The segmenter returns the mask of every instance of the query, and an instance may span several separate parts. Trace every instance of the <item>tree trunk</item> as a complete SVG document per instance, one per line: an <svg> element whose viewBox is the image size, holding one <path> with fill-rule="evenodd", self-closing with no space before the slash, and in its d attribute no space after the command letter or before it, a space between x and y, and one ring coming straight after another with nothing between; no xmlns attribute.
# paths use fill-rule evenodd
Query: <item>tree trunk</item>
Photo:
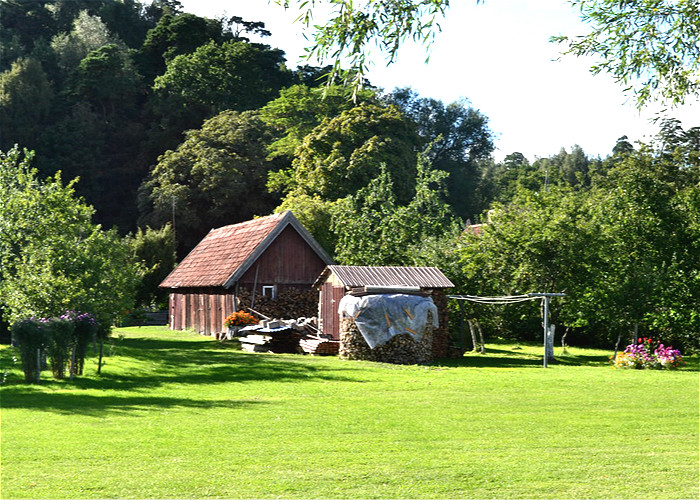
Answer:
<svg viewBox="0 0 700 500"><path fill-rule="evenodd" d="M473 346L472 352L473 350L475 353L478 349L478 343L476 337L475 329L473 324L473 320L468 320L468 323L471 335Z"/></svg>
<svg viewBox="0 0 700 500"><path fill-rule="evenodd" d="M566 342L566 338L570 330L570 327L567 326L561 340L562 350L563 348L563 353L566 354L568 353L567 348Z"/></svg>
<svg viewBox="0 0 700 500"><path fill-rule="evenodd" d="M36 382L40 384L40 376L42 365L42 356L41 349L37 349L37 361Z"/></svg>
<svg viewBox="0 0 700 500"><path fill-rule="evenodd" d="M75 343L72 348L71 357L70 367L69 372L69 380L72 381L76 372L76 351L77 347Z"/></svg>
<svg viewBox="0 0 700 500"><path fill-rule="evenodd" d="M613 361L614 363L617 357L619 346L619 342L620 344L622 334L620 330L615 345L615 347L613 357Z"/></svg>
<svg viewBox="0 0 700 500"><path fill-rule="evenodd" d="M104 341L101 337L100 339L99 348L99 354L98 363L97 374L101 374L101 370L103 355L103 347Z"/></svg>
<svg viewBox="0 0 700 500"><path fill-rule="evenodd" d="M480 350L481 354L485 354L485 345L483 333L482 329L478 320L479 319L475 319L474 321L479 335L480 345Z"/></svg>

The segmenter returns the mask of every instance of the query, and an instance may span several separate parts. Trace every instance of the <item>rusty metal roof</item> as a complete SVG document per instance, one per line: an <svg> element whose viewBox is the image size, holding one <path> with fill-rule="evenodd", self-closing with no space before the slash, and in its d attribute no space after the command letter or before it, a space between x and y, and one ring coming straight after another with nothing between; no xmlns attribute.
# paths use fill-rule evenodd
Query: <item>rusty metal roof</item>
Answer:
<svg viewBox="0 0 700 500"><path fill-rule="evenodd" d="M331 263L331 259L289 210L281 213L211 230L202 240L159 285L162 288L201 287L230 287L243 275L286 226L292 225L315 251L324 262Z"/></svg>
<svg viewBox="0 0 700 500"><path fill-rule="evenodd" d="M344 285L348 287L378 286L383 287L408 287L433 288L450 288L455 286L437 267L410 267L388 266L351 266L329 265L315 282L315 286L320 286L328 277L331 272Z"/></svg>

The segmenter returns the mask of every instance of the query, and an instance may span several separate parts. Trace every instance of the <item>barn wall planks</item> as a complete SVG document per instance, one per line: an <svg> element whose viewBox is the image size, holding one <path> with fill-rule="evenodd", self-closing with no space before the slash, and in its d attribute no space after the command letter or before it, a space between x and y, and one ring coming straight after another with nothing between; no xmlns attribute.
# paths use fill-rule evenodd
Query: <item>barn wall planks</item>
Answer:
<svg viewBox="0 0 700 500"><path fill-rule="evenodd" d="M206 335L215 335L224 331L223 322L228 315L235 311L233 291L213 289L206 290L202 289L193 289L191 290L183 290L170 294L169 307L170 311L170 328L174 330L191 329Z"/></svg>

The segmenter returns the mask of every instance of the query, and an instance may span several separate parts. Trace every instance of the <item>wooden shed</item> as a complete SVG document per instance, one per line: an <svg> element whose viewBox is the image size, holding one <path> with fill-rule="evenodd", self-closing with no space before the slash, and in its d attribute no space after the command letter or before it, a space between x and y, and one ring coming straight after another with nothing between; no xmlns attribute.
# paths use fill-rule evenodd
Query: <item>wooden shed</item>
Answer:
<svg viewBox="0 0 700 500"><path fill-rule="evenodd" d="M319 274L328 264L332 264L332 259L289 210L281 213L211 230L208 234L161 283L160 287L170 289L169 308L169 325L172 330L192 329L206 335L217 335L224 331L223 322L228 315L255 302L255 308L264 311L286 296L293 296L295 303L310 304L307 311L296 311L289 314L312 316L316 315L317 293L312 286ZM307 296L309 300L300 300Z"/></svg>
<svg viewBox="0 0 700 500"><path fill-rule="evenodd" d="M331 335L335 340L340 340L340 317L338 310L339 302L347 293L354 292L379 293L383 292L422 292L430 295L438 308L440 328L435 335L437 341L433 344L433 354L435 358L447 357L447 327L448 322L447 307L447 300L444 290L455 286L437 267L356 266L328 265L320 275L314 285L320 292L319 307L319 328L324 334Z"/></svg>

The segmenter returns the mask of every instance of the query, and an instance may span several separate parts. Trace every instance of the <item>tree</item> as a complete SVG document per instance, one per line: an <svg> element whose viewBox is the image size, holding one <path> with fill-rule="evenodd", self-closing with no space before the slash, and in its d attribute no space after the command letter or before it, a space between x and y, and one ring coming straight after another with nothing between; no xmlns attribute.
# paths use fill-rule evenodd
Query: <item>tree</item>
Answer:
<svg viewBox="0 0 700 500"><path fill-rule="evenodd" d="M445 181L447 173L432 169L426 153L418 155L415 194L407 204L401 205L397 203L390 173L382 167L379 175L355 193L337 202L332 214L332 229L337 239L335 254L338 261L348 265L405 265L412 262L414 256L425 241L443 234L453 224L452 213L444 198L446 194Z"/></svg>
<svg viewBox="0 0 700 500"><path fill-rule="evenodd" d="M147 226L145 230L139 229L127 238L132 254L132 261L145 269L144 274L136 289L135 303L137 307L167 309L168 294L166 290L159 289L158 286L172 270L176 265L175 244L175 234L171 223L166 223L161 229L155 230Z"/></svg>
<svg viewBox="0 0 700 500"><path fill-rule="evenodd" d="M267 103L260 111L261 118L269 124L282 130L282 136L270 145L270 153L272 157L285 156L291 161L305 137L325 120L333 118L341 113L354 107L355 103L350 102L348 89L341 86L332 86L325 88L321 88L298 84L282 89L277 98ZM359 93L357 101L362 102L375 102L373 92L365 90Z"/></svg>
<svg viewBox="0 0 700 500"><path fill-rule="evenodd" d="M123 50L115 44L107 44L89 53L80 62L74 73L71 86L74 94L101 110L104 117L115 112L117 107L128 108L130 103L133 103L135 95L139 90L140 79Z"/></svg>
<svg viewBox="0 0 700 500"><path fill-rule="evenodd" d="M495 204L491 210L488 224L478 233L465 233L465 244L460 251L464 280L470 294L486 296L517 295L533 292L567 292L566 300L561 302L559 316L554 322L562 321L568 326L582 326L579 314L588 290L599 276L596 266L598 233L590 220L585 193L573 191L566 187L554 187L546 192L521 192L507 204ZM538 333L539 312L533 304L519 308L493 310L481 312L491 325L508 332L533 340ZM528 314L523 314L523 307L528 308ZM521 315L529 321L520 321Z"/></svg>
<svg viewBox="0 0 700 500"><path fill-rule="evenodd" d="M268 172L277 168L276 163L267 158L266 146L275 138L273 130L262 122L255 112L225 111L205 122L201 128L187 132L185 141L175 150L168 151L160 157L158 163L140 189L140 207L143 223L160 228L167 222L172 222L177 236L179 254L190 249L212 228L247 220L256 215L270 213L278 202L276 198L268 194L265 187Z"/></svg>
<svg viewBox="0 0 700 500"><path fill-rule="evenodd" d="M204 18L191 14L178 14L172 11L161 15L156 26L147 32L146 38L135 57L140 71L149 82L165 72L167 63L179 55L192 53L199 47L212 41L219 42L223 41L221 22Z"/></svg>
<svg viewBox="0 0 700 500"><path fill-rule="evenodd" d="M472 218L483 209L476 197L476 191L481 175L480 162L489 158L494 148L492 134L488 127L488 119L478 111L468 106L467 102L463 100L445 104L439 100L428 98L419 98L415 91L407 87L395 90L386 97L387 101L398 106L408 118L415 122L423 147L431 144L430 155L433 168L450 173L448 181L448 201L457 215L463 218Z"/></svg>
<svg viewBox="0 0 700 500"><path fill-rule="evenodd" d="M0 73L0 147L9 149L14 143L31 144L36 141L41 129L45 125L49 115L54 96L53 89L41 65L36 59L30 58L25 59L21 58L12 63L11 69Z"/></svg>
<svg viewBox="0 0 700 500"><path fill-rule="evenodd" d="M200 107L206 110L205 115L210 116L226 109L241 111L259 108L278 95L279 90L289 82L289 73L284 66L283 52L263 45L240 42L210 43L199 47L190 54L184 54L176 57L168 63L166 72L154 81L154 90L163 96L174 96L183 106Z"/></svg>
<svg viewBox="0 0 700 500"><path fill-rule="evenodd" d="M70 72L92 51L109 44L121 45L125 47L119 38L111 34L106 26L99 17L91 15L84 9L73 22L73 30L69 33L60 33L52 38L51 46L58 58L59 65L64 72Z"/></svg>
<svg viewBox="0 0 700 500"><path fill-rule="evenodd" d="M416 168L415 164L418 139L413 125L396 107L371 104L361 104L323 122L304 138L302 145L298 148L293 165L294 173L292 191L313 196L317 195L326 200L335 200L354 193L367 185L385 169L392 179L392 188L398 203L405 204L410 200L414 192Z"/></svg>
<svg viewBox="0 0 700 500"><path fill-rule="evenodd" d="M69 309L92 312L107 330L121 312L131 304L133 289L139 277L140 267L129 264L127 246L114 230L104 231L90 220L95 211L74 196L74 181L64 185L59 174L42 181L31 166L32 153L25 152L24 156L15 148L6 153L0 153L0 190L3 200L0 211L0 288L4 312L11 323L27 317L57 317Z"/></svg>
<svg viewBox="0 0 700 500"><path fill-rule="evenodd" d="M583 37L553 36L553 41L569 46L565 53L578 56L591 55L598 56L602 60L592 66L593 73L607 72L628 90L633 91L639 108L652 101L659 100L675 105L682 104L688 97L697 95L700 88L700 47L697 43L700 33L700 6L696 1L640 0L574 0L570 3L579 9L583 20L592 26L592 31Z"/></svg>

